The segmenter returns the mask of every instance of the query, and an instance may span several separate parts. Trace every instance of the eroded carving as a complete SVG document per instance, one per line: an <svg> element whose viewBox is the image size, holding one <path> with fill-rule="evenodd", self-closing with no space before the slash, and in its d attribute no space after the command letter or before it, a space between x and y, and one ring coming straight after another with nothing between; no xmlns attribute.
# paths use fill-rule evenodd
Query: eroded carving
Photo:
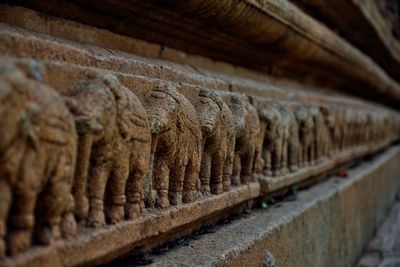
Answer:
<svg viewBox="0 0 400 267"><path fill-rule="evenodd" d="M171 85L167 84L158 86L146 95L143 103L146 109L149 119L152 138L151 152L153 161L153 188L155 192L155 201L157 207L166 208L171 204L176 205L185 202L192 202L198 195L196 186L200 169L201 156L202 152L202 137L200 127L195 109L191 103Z"/></svg>
<svg viewBox="0 0 400 267"><path fill-rule="evenodd" d="M77 139L75 131L73 118L59 95L44 85L29 79L15 66L5 60L0 63L0 191L0 257L4 256L6 252L13 254L27 249L31 244L33 240L39 243L48 244L61 237L74 236L76 225L73 215L74 200L70 193L73 181Z"/></svg>
<svg viewBox="0 0 400 267"><path fill-rule="evenodd" d="M233 115L235 130L235 148L234 161L231 179L231 183L234 185L247 184L251 181L251 177L253 173L255 160L255 155L261 152L257 152L258 147L257 145L259 141L260 121L256 110L249 102L247 96L235 94L225 94L223 97L225 102L230 109Z"/></svg>
<svg viewBox="0 0 400 267"><path fill-rule="evenodd" d="M207 195L211 192L217 194L228 191L230 186L230 177L232 173L232 169L234 154L235 140L234 123L232 113L218 92L213 90L201 89L198 94L195 105L201 127L203 140L203 150L200 173L201 191L203 195Z"/></svg>
<svg viewBox="0 0 400 267"><path fill-rule="evenodd" d="M172 84L156 80L150 91L129 89L121 85L115 76L98 71L89 71L79 75L78 84L72 81L68 88L58 88L55 82L52 87L68 95L62 98L41 83L48 81L35 82L26 77L29 67L23 73L11 65L0 63L0 70L0 197L0 256L25 250L31 245L31 241L49 243L58 238L73 236L76 226L74 216L83 223L78 226L100 227L107 222L116 223L125 218L137 219L145 209L155 206L162 208L194 201L203 195L220 194L229 190L231 185L248 184L254 176L268 181L290 181L299 170L303 176L325 166L328 160L339 161L343 155L364 155L383 148L400 137L400 118L396 112L374 106L353 106L342 104L323 104L276 100L217 91L202 87L179 85L179 89L186 97Z"/></svg>
<svg viewBox="0 0 400 267"><path fill-rule="evenodd" d="M87 218L87 224L92 227L100 227L106 223L106 219L111 223L119 222L124 218L126 209L127 218L135 218L144 210L143 185L147 174L150 154L150 142L151 138L146 113L137 97L130 91L119 83L113 75L94 75L81 81L75 90L75 94L64 98L75 117L76 126L79 137L79 149L77 171L73 190L76 201L76 216L82 220Z"/></svg>

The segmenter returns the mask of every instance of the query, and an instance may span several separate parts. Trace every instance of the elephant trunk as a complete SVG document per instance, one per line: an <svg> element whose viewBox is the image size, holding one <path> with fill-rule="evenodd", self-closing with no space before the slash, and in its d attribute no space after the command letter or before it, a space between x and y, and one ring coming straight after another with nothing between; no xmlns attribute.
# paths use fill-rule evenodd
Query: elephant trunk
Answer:
<svg viewBox="0 0 400 267"><path fill-rule="evenodd" d="M89 134L79 135L78 154L78 159L76 163L76 169L74 183L73 188L73 192L75 200L75 214L78 220L86 220L88 213L88 200L86 195L87 189L87 179L88 175L91 152L93 141L93 134L87 133Z"/></svg>

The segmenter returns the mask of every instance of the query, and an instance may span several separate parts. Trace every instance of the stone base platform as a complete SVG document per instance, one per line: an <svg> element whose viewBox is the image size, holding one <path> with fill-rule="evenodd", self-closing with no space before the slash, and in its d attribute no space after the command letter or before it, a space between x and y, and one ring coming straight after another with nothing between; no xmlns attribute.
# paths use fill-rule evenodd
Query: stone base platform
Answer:
<svg viewBox="0 0 400 267"><path fill-rule="evenodd" d="M384 222L380 227L375 236L369 243L365 249L363 255L358 263L357 267L379 267L400 266L400 192L399 192L395 203L393 206L389 215Z"/></svg>
<svg viewBox="0 0 400 267"><path fill-rule="evenodd" d="M297 194L296 201L281 202L267 209L256 209L250 215L232 222L228 225L214 227L214 232L192 240L188 244L182 245L170 250L163 255L154 256L150 255L152 265L157 266L311 266L355 266L364 248L386 216L400 186L398 167L400 160L400 146L396 146L376 156L372 160L366 161L349 170L347 177L332 177L321 183ZM110 264L112 266L129 266L135 263L129 257L120 262Z"/></svg>
<svg viewBox="0 0 400 267"><path fill-rule="evenodd" d="M259 183L250 183L249 185L245 185L234 187L231 191L192 203L170 208L166 210L149 209L146 214L137 220L131 221L126 221L116 225L110 225L100 229L94 229L84 228L76 235L79 237L69 241L61 241L48 247L43 247L37 246L26 253L21 254L15 258L7 258L0 262L0 266L28 266L32 267L47 266L67 266L94 265L109 261L134 249L139 251L142 246L147 246L161 243L173 238L175 232L179 232L180 226L189 232L211 216L216 213L221 214L227 209L234 207L242 203L255 198L259 195Z"/></svg>

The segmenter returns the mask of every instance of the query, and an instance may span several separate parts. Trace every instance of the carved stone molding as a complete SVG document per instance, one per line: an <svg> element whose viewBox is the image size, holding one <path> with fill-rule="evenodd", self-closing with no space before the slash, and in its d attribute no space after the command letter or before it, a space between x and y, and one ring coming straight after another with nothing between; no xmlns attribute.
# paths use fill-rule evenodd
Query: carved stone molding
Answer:
<svg viewBox="0 0 400 267"><path fill-rule="evenodd" d="M304 91L303 85L257 79L199 68L135 55L32 31L5 23L0 24L0 266L68 266L101 264L131 251L145 251L165 241L192 231L220 216L231 213L247 202L327 174L336 168L377 152L400 140L400 118L398 112L383 106L342 95Z"/></svg>
<svg viewBox="0 0 400 267"><path fill-rule="evenodd" d="M397 113L385 108L366 104L355 106L273 99L265 97L174 83L170 81L142 78L139 83L133 76L92 68L42 61L1 57L2 102L7 103L2 109L2 133L6 134L0 154L3 177L10 177L1 182L2 197L8 198L11 204L2 206L3 218L2 264L7 266L47 264L68 266L99 263L140 247L154 237L167 235L173 230L249 200L326 173L342 164L378 151L399 139L400 121ZM19 188L30 188L14 182L13 176L29 183L40 183L36 193L39 198L19 203L23 192ZM54 214L35 211L45 203L58 204ZM118 246L106 246L111 239L125 241ZM17 140L22 146L8 145L8 141ZM37 172L44 182L31 175ZM55 243L51 240L60 238L65 240ZM44 169L34 162L43 162ZM50 151L61 146L55 154ZM47 158L48 153L57 158ZM124 232L131 237L124 238ZM37 246L44 243L51 246Z"/></svg>
<svg viewBox="0 0 400 267"><path fill-rule="evenodd" d="M97 1L95 7L88 1L37 1L9 1L17 4L56 16L74 20L79 22L155 43L162 43L180 50L251 68L280 77L292 78L305 83L333 88L396 107L400 98L400 85L378 65L367 56L329 29L303 12L288 0L232 0L216 1L212 0L168 1ZM20 24L20 11L14 14L12 10L5 12L2 20ZM9 10L11 6L6 6L4 10ZM180 24L185 20L185 28Z"/></svg>

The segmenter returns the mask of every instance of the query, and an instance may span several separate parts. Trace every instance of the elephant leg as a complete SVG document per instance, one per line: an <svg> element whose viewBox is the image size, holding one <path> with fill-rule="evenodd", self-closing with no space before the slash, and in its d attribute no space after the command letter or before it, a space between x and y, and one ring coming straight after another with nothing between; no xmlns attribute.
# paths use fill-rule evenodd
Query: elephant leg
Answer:
<svg viewBox="0 0 400 267"><path fill-rule="evenodd" d="M183 185L185 177L186 167L187 163L182 164L184 165L179 164L175 164L174 168L171 171L169 186L169 198L170 204L175 205L183 204L182 203L182 197Z"/></svg>
<svg viewBox="0 0 400 267"><path fill-rule="evenodd" d="M315 163L315 149L316 147L315 142L312 142L310 146L309 153L309 159L310 165L314 165Z"/></svg>
<svg viewBox="0 0 400 267"><path fill-rule="evenodd" d="M230 153L228 152L224 160L223 175L223 188L224 192L225 192L229 191L231 182L230 180L231 174L232 176L233 162L233 156L228 154Z"/></svg>
<svg viewBox="0 0 400 267"><path fill-rule="evenodd" d="M48 183L45 190L40 195L38 199L38 206L37 210L41 217L36 219L37 225L35 235L37 241L43 244L49 244L61 237L61 230L60 228L63 215L68 213L72 216L73 208L73 203L71 197L71 188L72 186L71 173L67 173L73 168L66 168L68 165L66 155L61 154L53 166L52 170L49 174ZM69 221L71 229L67 230L73 235L76 230L75 220ZM52 159L48 159L47 165L49 166ZM67 219L71 219L70 215Z"/></svg>
<svg viewBox="0 0 400 267"><path fill-rule="evenodd" d="M249 184L251 180L253 167L254 162L255 148L251 146L242 158L241 165L241 176L240 174L242 184Z"/></svg>
<svg viewBox="0 0 400 267"><path fill-rule="evenodd" d="M214 156L211 162L211 180L210 184L211 188L211 192L214 194L221 194L223 191L222 177L223 173L224 161L224 157L223 151L218 151Z"/></svg>
<svg viewBox="0 0 400 267"><path fill-rule="evenodd" d="M298 169L298 153L296 144L293 142L292 142L288 144L288 161L289 171L292 172L296 172Z"/></svg>
<svg viewBox="0 0 400 267"><path fill-rule="evenodd" d="M301 168L303 167L303 146L299 141L299 144L297 148L297 157L298 167Z"/></svg>
<svg viewBox="0 0 400 267"><path fill-rule="evenodd" d="M287 141L284 141L282 146L281 159L281 175L286 175L288 172L288 146Z"/></svg>
<svg viewBox="0 0 400 267"><path fill-rule="evenodd" d="M195 157L190 159L185 172L185 181L183 187L183 202L188 203L192 202L196 199L197 195L196 187L197 177L199 176L200 166L200 157Z"/></svg>
<svg viewBox="0 0 400 267"><path fill-rule="evenodd" d="M127 217L130 219L134 219L138 217L141 212L145 210L144 201L144 182L147 177L148 165L149 160L142 157L137 158L137 164L131 172L126 185L126 194L127 200L126 207Z"/></svg>
<svg viewBox="0 0 400 267"><path fill-rule="evenodd" d="M89 207L89 214L87 223L89 227L94 227L96 228L105 225L104 204L104 200L106 185L110 174L110 170L105 164L97 166L92 166L89 177L88 182Z"/></svg>
<svg viewBox="0 0 400 267"><path fill-rule="evenodd" d="M128 219L135 219L139 217L141 212L141 208L142 194L140 187L140 186L144 183L140 181L145 179L145 174L143 177L143 174L136 171L135 172L131 172L127 181L126 188L126 214Z"/></svg>
<svg viewBox="0 0 400 267"><path fill-rule="evenodd" d="M124 208L126 201L125 193L126 185L126 181L128 180L130 163L130 157L123 153L114 163L115 167L112 172L107 183L106 194L106 205L105 212L106 218L111 224L115 224L123 220L124 216Z"/></svg>
<svg viewBox="0 0 400 267"><path fill-rule="evenodd" d="M303 148L303 165L304 167L308 167L309 165L309 149L310 147L308 143L306 143Z"/></svg>
<svg viewBox="0 0 400 267"><path fill-rule="evenodd" d="M12 255L25 250L31 245L32 234L34 223L34 215L36 203L38 186L41 177L38 173L39 169L41 169L41 164L37 161L40 161L40 156L35 152L28 148L24 156L21 168L15 185L13 188L12 202L8 222L9 229L7 235L7 248Z"/></svg>
<svg viewBox="0 0 400 267"><path fill-rule="evenodd" d="M153 186L154 186L157 192L156 201L155 205L163 209L168 208L170 205L168 198L169 180L170 169L169 168L165 162L166 159L162 158L156 158L154 164L153 176L154 182Z"/></svg>
<svg viewBox="0 0 400 267"><path fill-rule="evenodd" d="M77 226L74 214L75 203L74 202L74 197L70 194L69 194L66 206L66 209L62 217L61 222L61 231L62 237L67 239L72 237L75 236Z"/></svg>
<svg viewBox="0 0 400 267"><path fill-rule="evenodd" d="M23 192L19 191L14 193L13 204L12 203L11 213L9 217L8 223L10 227L7 237L7 248L12 255L16 254L27 249L31 244L32 235L32 231L34 224L34 212L36 201L36 193L31 191L29 192Z"/></svg>
<svg viewBox="0 0 400 267"><path fill-rule="evenodd" d="M282 155L282 146L280 143L276 143L274 146L274 147L272 155L272 176L276 177L281 175L281 171Z"/></svg>
<svg viewBox="0 0 400 267"><path fill-rule="evenodd" d="M263 151L263 152L265 163L265 175L272 177L272 155L271 150L272 149L268 148Z"/></svg>
<svg viewBox="0 0 400 267"><path fill-rule="evenodd" d="M211 161L212 159L210 154L206 152L204 152L202 156L201 162L200 173L201 187L201 191L203 195L210 195L210 186L211 166Z"/></svg>
<svg viewBox="0 0 400 267"><path fill-rule="evenodd" d="M87 219L89 206L88 205L88 200L86 195L87 187L87 179L89 167L91 150L93 142L93 137L90 133L89 135L80 136L78 145L78 149L77 153L78 157L76 161L76 168L74 180L73 191L74 198L75 204L75 211L74 211L76 218L80 221Z"/></svg>
<svg viewBox="0 0 400 267"><path fill-rule="evenodd" d="M231 184L236 185L240 185L240 181L241 165L241 158L238 153L235 153L233 165L233 169L231 179Z"/></svg>
<svg viewBox="0 0 400 267"><path fill-rule="evenodd" d="M1 202L0 209L0 258L4 257L6 254L6 248L5 239L7 231L7 221L9 213L11 203L12 195L11 189L9 183L5 181L10 181L6 178L1 176L0 181L0 204Z"/></svg>
<svg viewBox="0 0 400 267"><path fill-rule="evenodd" d="M262 173L264 166L264 160L262 156L262 141L261 144L258 144L256 149L255 156L254 168L254 172L260 174L258 173Z"/></svg>

